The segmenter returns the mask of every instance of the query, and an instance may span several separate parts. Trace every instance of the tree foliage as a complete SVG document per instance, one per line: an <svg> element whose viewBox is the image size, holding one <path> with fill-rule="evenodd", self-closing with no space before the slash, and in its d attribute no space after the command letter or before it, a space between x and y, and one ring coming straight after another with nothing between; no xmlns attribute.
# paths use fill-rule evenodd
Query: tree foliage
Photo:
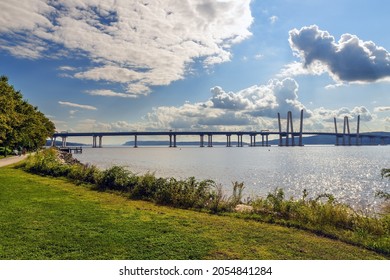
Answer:
<svg viewBox="0 0 390 280"><path fill-rule="evenodd" d="M42 113L38 109L38 108L28 103L23 97L20 91L16 91L13 86L8 83L8 78L2 75L0 78L0 147L4 147L6 152L6 148L17 149L24 148L28 150L33 150L44 145L47 137L49 137L54 133L55 127L53 123Z"/></svg>

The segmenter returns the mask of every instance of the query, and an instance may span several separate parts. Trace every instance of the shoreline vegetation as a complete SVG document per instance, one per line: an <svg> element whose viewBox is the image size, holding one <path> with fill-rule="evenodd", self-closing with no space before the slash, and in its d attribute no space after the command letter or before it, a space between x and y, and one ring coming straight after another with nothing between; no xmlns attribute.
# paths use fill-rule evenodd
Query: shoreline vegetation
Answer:
<svg viewBox="0 0 390 280"><path fill-rule="evenodd" d="M242 194L244 183L234 182L232 195L228 197L222 192L222 186L210 180L197 181L193 176L185 180L179 180L172 178L158 178L151 173L136 175L120 166L114 166L103 171L92 165L84 165L73 158L71 154L65 154L51 148L39 152L20 163L17 167L34 174L55 177L64 177L77 185L81 185L93 190L117 194L133 201L147 201L159 206L167 206L175 208L186 209L223 216L232 216L247 221L253 221L271 224L275 224L290 228L301 229L321 236L340 241L379 253L390 258L390 218L389 193L378 193L378 196L384 200L383 212L374 216L367 216L357 212L347 205L337 202L331 194L324 194L309 199L309 195L305 189L300 199L286 199L282 189L278 189L264 197L259 197L243 201ZM389 177L390 169L382 169L382 177Z"/></svg>

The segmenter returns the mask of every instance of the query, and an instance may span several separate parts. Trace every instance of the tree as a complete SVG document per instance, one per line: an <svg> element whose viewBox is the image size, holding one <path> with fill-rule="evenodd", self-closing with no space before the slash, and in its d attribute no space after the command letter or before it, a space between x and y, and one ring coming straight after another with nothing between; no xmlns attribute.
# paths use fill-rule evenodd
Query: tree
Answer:
<svg viewBox="0 0 390 280"><path fill-rule="evenodd" d="M0 145L6 147L10 145L11 143L14 130L14 126L19 122L18 117L16 113L16 104L20 101L21 97L20 93L15 91L13 87L8 84L8 78L4 76L0 76L0 105L1 103L0 110Z"/></svg>
<svg viewBox="0 0 390 280"><path fill-rule="evenodd" d="M48 118L35 107L24 100L22 94L14 89L12 85L9 85L7 77L1 75L0 80L0 146L3 146L6 154L7 148L18 149L22 147L28 150L33 150L44 145L47 137L49 137L55 132L55 126Z"/></svg>

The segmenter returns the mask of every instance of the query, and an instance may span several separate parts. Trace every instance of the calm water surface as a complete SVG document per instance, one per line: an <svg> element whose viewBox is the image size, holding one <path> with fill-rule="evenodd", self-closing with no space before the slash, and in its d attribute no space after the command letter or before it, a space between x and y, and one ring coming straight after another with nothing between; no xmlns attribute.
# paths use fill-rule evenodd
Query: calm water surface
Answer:
<svg viewBox="0 0 390 280"><path fill-rule="evenodd" d="M114 147L97 149L85 148L82 154L75 155L81 162L93 164L101 168L105 168L115 165L121 165L138 174L153 172L156 176L165 177L187 178L193 176L199 179L210 179L222 184L227 194L231 193L233 181L245 182L245 196L265 195L278 187L283 188L288 197L301 198L303 189L307 189L312 197L326 192L334 195L340 201L347 203L360 210L375 210L382 201L375 198L375 192L380 190L390 192L390 181L380 177L381 168L390 168L390 146L338 147L330 146L276 147L233 147L229 148L223 147L204 148L194 147L169 148L165 147L143 147L139 148L125 147Z"/></svg>

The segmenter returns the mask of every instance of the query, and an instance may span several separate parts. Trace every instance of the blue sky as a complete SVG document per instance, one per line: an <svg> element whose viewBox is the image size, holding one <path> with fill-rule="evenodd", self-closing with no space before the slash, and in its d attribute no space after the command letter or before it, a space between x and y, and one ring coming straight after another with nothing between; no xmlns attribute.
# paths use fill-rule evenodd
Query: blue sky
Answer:
<svg viewBox="0 0 390 280"><path fill-rule="evenodd" d="M388 1L258 0L189 0L185 1L119 0L66 0L1 0L0 5L0 74L8 76L11 84L55 123L58 131L67 131L192 130L247 130L276 129L277 111L285 117L290 109L296 117L301 109L305 109L305 130L333 131L333 116L338 118L340 125L344 116L349 116L351 123L361 114L363 131L390 131L390 19L387 14L390 9Z"/></svg>

